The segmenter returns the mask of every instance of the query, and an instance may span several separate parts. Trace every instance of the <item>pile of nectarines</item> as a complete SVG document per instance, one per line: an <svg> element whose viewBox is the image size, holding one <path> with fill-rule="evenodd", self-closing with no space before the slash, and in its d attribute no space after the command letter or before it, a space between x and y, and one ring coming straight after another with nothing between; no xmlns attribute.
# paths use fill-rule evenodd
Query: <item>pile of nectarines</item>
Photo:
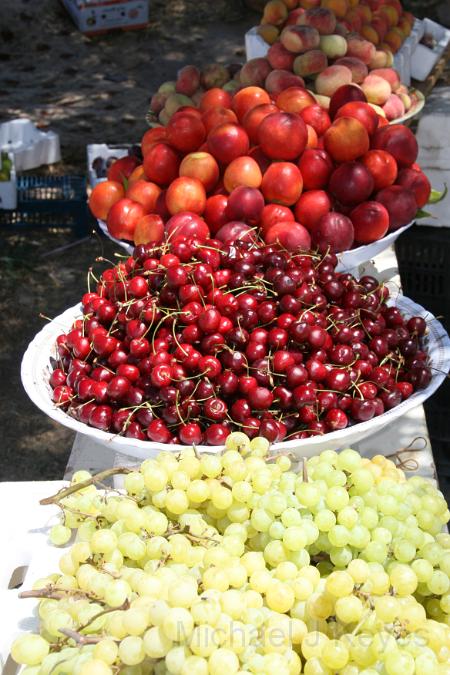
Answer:
<svg viewBox="0 0 450 675"><path fill-rule="evenodd" d="M403 125L389 125L367 101L363 89L347 83L332 94L328 112L319 106L309 92L301 87L290 87L274 97L262 88L252 86L241 89L233 95L221 88L214 88L204 93L197 108L189 106L179 109L165 126L150 128L142 138L142 165L125 158L118 160L110 169L107 181L99 184L92 192L90 206L94 216L106 220L111 235L139 244L160 243L177 233L203 240L212 237L223 242L260 237L268 244L278 242L289 251L314 247L335 253L377 240L413 220L417 210L426 203L430 190L429 182L416 162L418 147L413 133Z"/></svg>

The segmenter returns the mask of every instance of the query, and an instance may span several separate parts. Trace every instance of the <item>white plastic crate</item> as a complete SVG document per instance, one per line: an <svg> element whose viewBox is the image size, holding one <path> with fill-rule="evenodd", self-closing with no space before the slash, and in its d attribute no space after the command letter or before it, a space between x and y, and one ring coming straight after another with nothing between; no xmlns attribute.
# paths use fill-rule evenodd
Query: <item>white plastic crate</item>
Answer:
<svg viewBox="0 0 450 675"><path fill-rule="evenodd" d="M269 49L269 45L265 41L257 32L258 27L255 26L245 33L245 40L246 60L248 61L254 58L265 57Z"/></svg>
<svg viewBox="0 0 450 675"><path fill-rule="evenodd" d="M417 44L415 49L412 54L411 61L411 74L413 78L420 81L424 81L428 76L437 62L440 58L447 47L450 40L450 30L439 24L425 17L423 23L423 35L432 35L436 42L436 46L432 49L423 44Z"/></svg>
<svg viewBox="0 0 450 675"><path fill-rule="evenodd" d="M0 209L7 210L12 210L16 208L17 204L17 191L16 174L14 162L14 155L8 151L8 155L12 162L12 167L10 173L10 181L0 181Z"/></svg>
<svg viewBox="0 0 450 675"><path fill-rule="evenodd" d="M47 164L52 164L61 160L59 135L52 131L44 132L36 128L32 121L26 118L17 118L9 121L0 125L0 150L7 151L13 154L16 171L23 171L31 169Z"/></svg>
<svg viewBox="0 0 450 675"><path fill-rule="evenodd" d="M94 144L90 144L86 146L87 154L87 165L88 181L92 188L99 182L106 180L106 173L108 166L108 160L123 158L128 155L132 145L130 144L120 145ZM101 166L96 167L95 164L96 159Z"/></svg>
<svg viewBox="0 0 450 675"><path fill-rule="evenodd" d="M0 531L3 544L0 568L0 671L5 675L13 675L19 669L9 656L11 644L18 635L26 631L36 631L38 627L37 618L35 614L36 600L18 598L19 590L29 590L35 580L58 570L58 562L65 549L53 547L47 539L51 526L57 522L57 516L60 510L55 506L39 506L39 500L54 494L68 483L62 481L34 482L0 483L0 508L3 516L0 522ZM15 588L22 579L23 583L19 589Z"/></svg>
<svg viewBox="0 0 450 675"><path fill-rule="evenodd" d="M145 27L149 19L149 0L61 0L79 30L88 35L93 35L115 29L132 29Z"/></svg>

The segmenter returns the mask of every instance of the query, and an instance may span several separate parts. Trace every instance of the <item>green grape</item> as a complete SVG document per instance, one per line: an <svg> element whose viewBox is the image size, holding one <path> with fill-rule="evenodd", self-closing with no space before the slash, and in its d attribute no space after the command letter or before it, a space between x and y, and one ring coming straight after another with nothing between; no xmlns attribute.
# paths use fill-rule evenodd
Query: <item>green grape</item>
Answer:
<svg viewBox="0 0 450 675"><path fill-rule="evenodd" d="M351 549L345 547L341 548L332 548L330 552L330 560L336 567L341 568L346 568L352 559L352 554Z"/></svg>
<svg viewBox="0 0 450 675"><path fill-rule="evenodd" d="M95 531L92 535L90 542L91 549L93 553L110 553L117 547L118 541L116 534L112 530L108 529L100 529Z"/></svg>
<svg viewBox="0 0 450 675"><path fill-rule="evenodd" d="M446 594L450 587L450 581L448 577L445 573L440 570L434 570L430 579L427 583L428 587L433 594L437 595L441 595Z"/></svg>
<svg viewBox="0 0 450 675"><path fill-rule="evenodd" d="M338 454L336 462L336 466L341 470L346 471L352 473L358 469L361 463L361 457L358 452L352 449L348 448L343 450Z"/></svg>
<svg viewBox="0 0 450 675"><path fill-rule="evenodd" d="M325 498L328 508L333 511L339 511L343 509L348 505L349 499L349 495L346 489L340 486L331 487L327 494Z"/></svg>
<svg viewBox="0 0 450 675"><path fill-rule="evenodd" d="M345 571L335 571L327 578L325 586L327 591L336 598L341 598L352 593L354 586L354 581L351 575Z"/></svg>
<svg viewBox="0 0 450 675"><path fill-rule="evenodd" d="M125 532L118 537L118 547L121 553L128 558L136 561L142 559L146 554L146 543L138 535L132 532Z"/></svg>
<svg viewBox="0 0 450 675"><path fill-rule="evenodd" d="M283 543L286 548L290 551L298 551L306 546L307 542L307 538L302 527L298 526L293 526L286 528L282 534Z"/></svg>
<svg viewBox="0 0 450 675"><path fill-rule="evenodd" d="M126 491L130 494L136 495L143 491L145 487L144 477L140 472L134 471L124 476L124 486Z"/></svg>
<svg viewBox="0 0 450 675"><path fill-rule="evenodd" d="M52 527L50 531L49 537L52 544L56 546L62 546L66 544L71 539L72 532L70 528L66 526L61 524L57 524Z"/></svg>
<svg viewBox="0 0 450 675"><path fill-rule="evenodd" d="M301 482L297 485L295 493L301 504L307 507L313 507L317 504L320 499L320 491L311 483Z"/></svg>
<svg viewBox="0 0 450 675"><path fill-rule="evenodd" d="M415 662L413 657L408 653L398 650L396 650L389 653L386 657L384 662L386 671L389 675L413 675L415 668Z"/></svg>
<svg viewBox="0 0 450 675"><path fill-rule="evenodd" d="M181 675L182 669L187 659L191 654L189 649L186 646L180 645L171 648L167 654L165 658L165 665L167 670L170 675Z"/></svg>
<svg viewBox="0 0 450 675"><path fill-rule="evenodd" d="M47 655L49 652L49 644L42 636L30 633L19 636L13 643L11 649L11 654L14 660L19 664L30 666L39 665Z"/></svg>
<svg viewBox="0 0 450 675"><path fill-rule="evenodd" d="M130 635L124 638L119 645L119 658L125 665L132 666L140 664L145 659L146 651L144 647L144 643L141 637L133 636Z"/></svg>
<svg viewBox="0 0 450 675"><path fill-rule="evenodd" d="M386 545L380 542L373 541L369 542L364 551L363 554L365 558L368 562L375 562L384 563L386 559L388 554L388 550Z"/></svg>
<svg viewBox="0 0 450 675"><path fill-rule="evenodd" d="M355 509L350 506L346 506L339 511L337 519L338 523L344 526L349 529L350 529L356 525L359 519L358 513Z"/></svg>
<svg viewBox="0 0 450 675"><path fill-rule="evenodd" d="M375 611L378 618L385 623L391 623L398 617L399 613L399 608L397 600L393 597L388 595L374 598Z"/></svg>
<svg viewBox="0 0 450 675"><path fill-rule="evenodd" d="M340 525L334 525L328 533L328 537L331 544L335 547L339 548L345 546L349 543L350 535L349 531L344 526Z"/></svg>
<svg viewBox="0 0 450 675"><path fill-rule="evenodd" d="M269 608L277 612L284 613L290 610L295 601L295 594L292 588L286 584L279 582L272 582L267 589L266 594L266 601Z"/></svg>
<svg viewBox="0 0 450 675"><path fill-rule="evenodd" d="M335 612L338 619L344 623L352 623L357 622L362 618L364 611L364 606L359 598L352 596L339 598L336 602L335 607Z"/></svg>
<svg viewBox="0 0 450 675"><path fill-rule="evenodd" d="M160 626L153 626L147 630L143 637L143 644L145 652L149 657L157 659L164 658L172 647L173 643L165 634Z"/></svg>
<svg viewBox="0 0 450 675"><path fill-rule="evenodd" d="M324 664L332 670L341 670L348 662L349 658L349 654L348 650L344 644L337 640L329 640L324 646L321 658Z"/></svg>
<svg viewBox="0 0 450 675"><path fill-rule="evenodd" d="M86 660L81 666L79 670L75 671L81 675L112 675L113 671L111 669L104 661L96 659L92 659L90 660Z"/></svg>
<svg viewBox="0 0 450 675"><path fill-rule="evenodd" d="M336 524L336 516L331 510L327 509L321 509L315 516L314 520L316 524L320 531L325 532L329 532L332 527Z"/></svg>
<svg viewBox="0 0 450 675"><path fill-rule="evenodd" d="M418 581L415 572L409 567L403 564L398 564L390 573L390 580L394 589L400 596L411 595L416 590Z"/></svg>
<svg viewBox="0 0 450 675"><path fill-rule="evenodd" d="M185 491L180 489L174 489L167 493L165 501L166 508L174 514L180 515L188 510L189 506L189 501Z"/></svg>
<svg viewBox="0 0 450 675"><path fill-rule="evenodd" d="M94 658L100 660L104 662L108 665L112 665L117 658L119 649L117 643L113 639L105 637L98 642L94 647L93 654Z"/></svg>

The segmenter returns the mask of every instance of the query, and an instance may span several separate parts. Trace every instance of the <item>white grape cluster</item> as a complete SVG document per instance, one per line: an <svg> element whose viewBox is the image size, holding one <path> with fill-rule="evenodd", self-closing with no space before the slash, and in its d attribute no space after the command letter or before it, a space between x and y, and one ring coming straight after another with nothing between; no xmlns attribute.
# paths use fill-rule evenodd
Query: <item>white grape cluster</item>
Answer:
<svg viewBox="0 0 450 675"><path fill-rule="evenodd" d="M41 624L40 634L21 635L12 646L13 659L26 666L22 675L298 675L378 675L450 675L450 535L441 532L450 515L442 494L428 481L417 476L409 479L386 458L363 459L355 450L326 451L304 463L303 470L295 473L287 456L269 457L269 442L237 432L227 437L225 453L198 456L192 448L177 455L164 451L124 477L125 493L99 490L91 484L63 498L63 522L52 529L51 540L56 545L66 545L76 529L76 540L60 559L60 571L36 583ZM74 483L91 478L87 472L77 472Z"/></svg>

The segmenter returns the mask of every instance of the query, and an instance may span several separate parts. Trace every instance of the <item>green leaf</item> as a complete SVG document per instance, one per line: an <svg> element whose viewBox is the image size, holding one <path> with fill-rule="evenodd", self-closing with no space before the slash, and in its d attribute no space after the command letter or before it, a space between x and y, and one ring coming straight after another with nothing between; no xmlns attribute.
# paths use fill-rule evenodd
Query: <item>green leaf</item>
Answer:
<svg viewBox="0 0 450 675"><path fill-rule="evenodd" d="M428 212L424 211L423 209L419 209L416 214L415 219L417 220L425 218L431 218L435 219L437 218Z"/></svg>
<svg viewBox="0 0 450 675"><path fill-rule="evenodd" d="M448 189L446 184L444 182L444 189L443 191L439 191L434 189L431 190L430 196L428 202L428 204L433 204L438 203L443 200L446 196L448 192Z"/></svg>

